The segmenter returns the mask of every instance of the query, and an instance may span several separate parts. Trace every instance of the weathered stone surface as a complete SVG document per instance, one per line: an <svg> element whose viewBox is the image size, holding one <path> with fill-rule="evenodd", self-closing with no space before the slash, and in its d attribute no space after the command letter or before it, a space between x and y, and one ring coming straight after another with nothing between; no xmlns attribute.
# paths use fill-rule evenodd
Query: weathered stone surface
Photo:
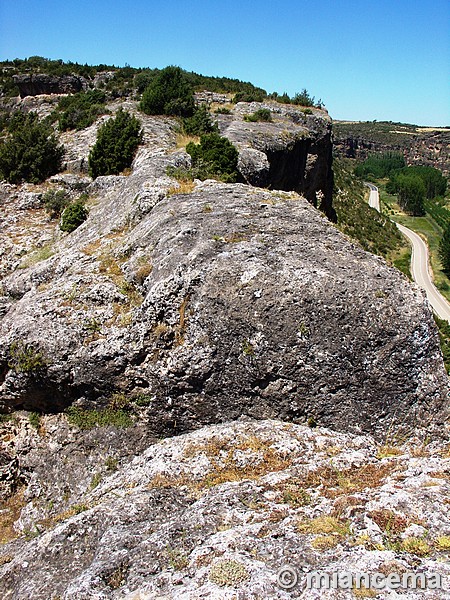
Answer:
<svg viewBox="0 0 450 600"><path fill-rule="evenodd" d="M12 77L19 89L21 98L28 96L59 94L66 94L79 92L86 88L88 84L86 79L82 77L73 75L55 76L44 74L17 75Z"/></svg>
<svg viewBox="0 0 450 600"><path fill-rule="evenodd" d="M345 600L355 597L351 590L304 590L307 572L385 574L422 573L428 578L434 573L442 578L443 589L412 589L382 590L379 597L427 598L444 598L450 594L449 540L450 520L446 504L449 491L450 464L448 449L438 444L378 447L370 436L353 436L273 421L243 422L207 428L153 445L109 476L105 475L71 509L54 511L40 494L37 485L28 487L27 504L15 526L20 537L0 548L0 590L5 600L92 599L178 599L293 598ZM277 571L288 563L299 573L299 585L288 591L277 584ZM54 451L61 452L65 440L61 437Z"/></svg>
<svg viewBox="0 0 450 600"><path fill-rule="evenodd" d="M115 392L144 393L152 397L151 425L154 432L168 434L246 415L261 418L274 417L301 422L314 418L320 424L353 431L369 431L382 437L390 427L410 429L440 426L447 416L446 377L431 313L422 293L382 260L354 246L300 196L211 181L198 183L193 193L166 195L175 182L163 174L166 166L184 160L183 153L157 154L142 148L131 176L98 177L90 189L93 199L88 220L73 233L53 242L51 257L11 273L3 279L4 304L0 330L1 340L2 406L47 411L60 410L75 400L103 403ZM10 363L13 344L28 344L45 357L45 364L34 372L19 372Z"/></svg>
<svg viewBox="0 0 450 600"><path fill-rule="evenodd" d="M321 209L332 221L336 217L332 204L333 183L331 129L331 120L326 110L314 108L304 108L272 102L254 103L238 103L230 115L218 115L221 133L230 139L240 150L239 168L246 182L252 185L287 191L295 191L301 194L314 206ZM261 108L270 110L272 122L247 122L242 119Z"/></svg>

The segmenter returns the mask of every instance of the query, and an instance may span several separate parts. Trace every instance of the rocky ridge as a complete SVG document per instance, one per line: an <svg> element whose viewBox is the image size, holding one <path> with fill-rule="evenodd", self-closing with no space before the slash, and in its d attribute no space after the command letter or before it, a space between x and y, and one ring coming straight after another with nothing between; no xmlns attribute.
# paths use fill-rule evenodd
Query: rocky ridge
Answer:
<svg viewBox="0 0 450 600"><path fill-rule="evenodd" d="M49 185L87 191L91 199L89 219L70 235L61 235L55 223L52 230L44 211L36 207L41 189L3 187L5 249L2 264L0 379L1 407L59 412L75 401L88 405L107 403L114 393L151 397L153 432L175 433L213 422L237 418L242 414L299 421L314 419L322 425L375 433L391 426L427 429L446 420L445 373L431 313L422 293L395 270L346 239L295 192L269 191L243 184L223 184L215 181L195 182L186 192L165 173L168 166L189 165L190 156L175 148L173 120L157 117L143 117L144 141L129 175L101 177L92 182L83 175L67 174L54 177ZM82 172L90 142L103 118L85 132L64 134L69 166ZM240 138L241 154L252 144L267 149L268 137L281 148L280 125L275 122L273 130L245 128ZM311 146L318 135L318 114L306 116L299 110L299 136ZM42 363L36 371L24 372L13 365L12 350L42 356ZM237 137L239 115L247 109L238 105L236 114L219 125L232 139ZM39 238L39 227L29 227L28 213L45 224ZM303 119L313 118L310 139ZM42 248L21 256L35 242ZM286 148L292 148L292 134L286 135ZM330 119L324 114L325 132ZM299 178L305 172L298 164ZM135 110L130 101L123 106Z"/></svg>
<svg viewBox="0 0 450 600"><path fill-rule="evenodd" d="M259 104L238 104L230 115L218 115L220 131L237 145L242 183L178 182L166 174L167 166L190 166L190 156L177 145L177 125L171 118L139 115L134 100L109 104L112 113L121 106L140 116L145 137L129 173L92 180L86 175L88 154L104 116L84 131L63 133L67 170L39 186L1 184L0 409L11 416L1 421L0 495L3 499L0 527L4 544L0 549L1 589L5 598L215 598L300 597L277 586L276 571L283 563L306 557L306 568L326 567L353 570L362 563L370 570L419 568L447 576L445 562L449 532L445 501L448 490L448 444L448 417L447 380L431 311L423 293L400 273L341 234L312 204L326 210L332 183L330 121L325 111ZM49 189L65 189L72 198L88 193L88 220L71 234L63 234L42 208L42 194ZM267 105L273 112L273 123L247 123L243 116ZM35 105L45 115L50 109L45 97L24 99L28 111ZM394 518L399 526L394 538L385 527ZM413 434L418 437L408 447L397 441ZM198 429L191 433L157 443L159 438ZM304 426L327 426L342 433Z"/></svg>
<svg viewBox="0 0 450 600"><path fill-rule="evenodd" d="M427 165L439 169L446 176L450 176L450 129L444 128L420 127L395 123L358 123L336 122L333 127L334 137L334 149L337 154L344 157L365 160L369 154L388 152L398 152L404 155L407 165Z"/></svg>

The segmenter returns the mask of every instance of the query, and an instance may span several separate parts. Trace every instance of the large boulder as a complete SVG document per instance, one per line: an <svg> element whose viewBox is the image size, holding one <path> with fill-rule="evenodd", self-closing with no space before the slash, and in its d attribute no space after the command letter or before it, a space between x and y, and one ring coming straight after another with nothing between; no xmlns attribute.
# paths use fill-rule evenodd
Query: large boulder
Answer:
<svg viewBox="0 0 450 600"><path fill-rule="evenodd" d="M0 364L1 409L21 408L57 412L76 400L101 404L117 391L129 397L140 393L151 399L150 426L155 433L171 434L244 415L320 424L347 431L369 431L381 437L388 431L442 429L447 414L446 377L432 314L423 293L394 268L350 242L301 196L212 181L201 182L189 193L176 193L176 183L163 175L165 163L185 160L182 153L150 156L145 149L137 158L132 176L99 177L89 190L97 199L85 224L53 245L53 256L16 270L3 279Z"/></svg>

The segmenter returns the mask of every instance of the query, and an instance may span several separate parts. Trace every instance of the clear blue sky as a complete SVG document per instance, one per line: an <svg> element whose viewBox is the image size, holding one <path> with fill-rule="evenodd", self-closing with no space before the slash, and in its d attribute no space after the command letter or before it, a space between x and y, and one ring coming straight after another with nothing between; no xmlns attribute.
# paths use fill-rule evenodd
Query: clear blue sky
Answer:
<svg viewBox="0 0 450 600"><path fill-rule="evenodd" d="M269 91L286 92L291 95L305 87L316 99L322 98L333 119L388 120L438 126L450 124L450 1L445 0L168 0L159 2L151 0L88 0L0 0L0 59L24 58L35 55L91 64L101 63L162 68L171 64L206 75L227 76L249 81Z"/></svg>

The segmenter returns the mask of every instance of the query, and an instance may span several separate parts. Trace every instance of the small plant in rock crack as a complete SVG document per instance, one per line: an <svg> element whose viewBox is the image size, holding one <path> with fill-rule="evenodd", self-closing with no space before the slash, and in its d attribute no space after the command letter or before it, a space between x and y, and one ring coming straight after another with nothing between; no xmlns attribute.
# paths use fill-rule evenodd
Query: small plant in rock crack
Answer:
<svg viewBox="0 0 450 600"><path fill-rule="evenodd" d="M20 341L11 343L9 351L10 357L8 364L9 367L18 373L35 373L41 371L47 364L45 359L43 353L32 345Z"/></svg>

